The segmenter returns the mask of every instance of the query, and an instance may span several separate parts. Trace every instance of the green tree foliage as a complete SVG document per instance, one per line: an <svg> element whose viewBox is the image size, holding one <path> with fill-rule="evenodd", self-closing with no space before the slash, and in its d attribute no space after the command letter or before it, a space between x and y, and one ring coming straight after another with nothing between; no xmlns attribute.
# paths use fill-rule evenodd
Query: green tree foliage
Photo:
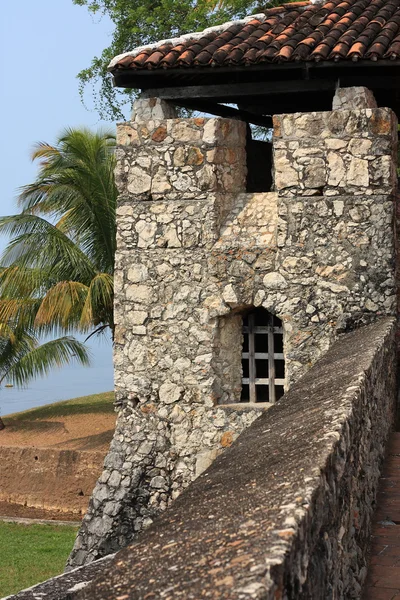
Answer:
<svg viewBox="0 0 400 600"><path fill-rule="evenodd" d="M0 232L9 235L11 239L3 255L0 276L0 381L7 375L17 382L22 383L37 375L46 373L52 366L65 364L73 360L87 365L88 357L85 347L70 335L78 330L89 335L109 329L114 333L113 306L113 272L115 248L115 213L117 192L113 176L115 139L112 134L69 129L64 131L54 146L44 143L36 145L32 158L39 161L39 172L35 182L22 188L18 201L22 212L12 216L0 218ZM40 345L39 340L42 336L62 335L57 339Z"/></svg>
<svg viewBox="0 0 400 600"><path fill-rule="evenodd" d="M33 378L48 374L50 369L68 364L74 361L86 366L90 363L87 350L84 345L72 337L66 336L41 344L34 331L29 331L19 327L12 329L5 325L0 325L0 385L6 378L19 385L23 385Z"/></svg>
<svg viewBox="0 0 400 600"><path fill-rule="evenodd" d="M89 67L82 70L78 75L82 100L87 87L91 88L95 108L102 119L110 119L123 118L122 109L125 103L132 100L132 91L123 92L113 89L112 79L107 70L107 66L113 57L136 47L159 40L178 36L184 33L196 31L234 19L243 17L269 7L281 5L286 2L296 0L268 0L264 3L251 0L95 0L73 0L74 4L87 7L92 14L107 15L115 25L111 43L99 57L95 57Z"/></svg>

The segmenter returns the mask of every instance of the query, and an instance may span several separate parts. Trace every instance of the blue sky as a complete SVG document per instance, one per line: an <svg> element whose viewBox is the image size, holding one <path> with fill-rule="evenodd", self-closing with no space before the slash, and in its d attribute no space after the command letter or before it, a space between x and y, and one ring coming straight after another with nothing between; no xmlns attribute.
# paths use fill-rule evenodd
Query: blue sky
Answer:
<svg viewBox="0 0 400 600"><path fill-rule="evenodd" d="M36 167L30 160L30 152L35 142L40 141L53 142L64 127L85 126L95 128L102 126L113 128L115 124L101 122L95 112L88 111L81 103L78 91L77 73L90 64L91 59L109 45L113 25L108 19L95 17L89 14L86 8L75 6L71 0L21 0L17 3L6 2L2 7L0 26L0 55L1 67L0 102L2 121L2 139L0 157L2 186L0 214L4 215L16 213L15 197L19 187L35 179ZM105 390L112 388L111 343L92 345L94 367L98 366L104 379ZM59 373L59 379L64 378L68 387L68 369ZM0 238L0 249L4 248L6 240ZM99 380L98 374L94 379L98 390ZM90 94L87 99L90 106Z"/></svg>

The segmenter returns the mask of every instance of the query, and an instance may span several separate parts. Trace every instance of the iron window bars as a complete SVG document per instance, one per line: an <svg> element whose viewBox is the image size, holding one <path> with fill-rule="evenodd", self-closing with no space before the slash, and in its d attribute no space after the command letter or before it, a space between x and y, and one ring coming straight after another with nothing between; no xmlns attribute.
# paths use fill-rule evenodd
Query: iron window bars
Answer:
<svg viewBox="0 0 400 600"><path fill-rule="evenodd" d="M261 308L253 311L243 317L243 338L242 369L243 373L241 402L247 402L251 403L266 402L275 403L284 393L285 373L283 347L283 329L281 320Z"/></svg>

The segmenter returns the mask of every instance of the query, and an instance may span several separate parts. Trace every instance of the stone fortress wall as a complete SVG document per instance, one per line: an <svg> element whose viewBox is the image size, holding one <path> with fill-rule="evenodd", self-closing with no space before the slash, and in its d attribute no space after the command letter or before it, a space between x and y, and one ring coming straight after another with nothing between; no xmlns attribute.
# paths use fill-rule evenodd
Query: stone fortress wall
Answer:
<svg viewBox="0 0 400 600"><path fill-rule="evenodd" d="M115 436L70 559L70 566L84 564L124 546L214 460L260 413L265 406L239 405L241 380L241 322L244 311L261 305L283 321L287 389L325 353L339 333L396 312L394 228L397 122L390 109L376 108L372 97L361 91L341 90L337 96L338 109L331 112L283 115L274 117L274 192L246 194L246 128L242 122L216 118L175 119L169 107L153 99L138 101L132 122L118 125L117 182L120 193L118 212L118 248L116 260L116 310L115 379L119 414Z"/></svg>
<svg viewBox="0 0 400 600"><path fill-rule="evenodd" d="M134 543L115 555L109 555L12 596L12 600L100 600L159 598L226 598L230 600L305 600L360 598L367 571L366 560L379 475L387 439L395 416L397 384L396 320L385 316L372 324L342 335L280 401L258 419L186 489L167 511L159 515L154 524L143 532Z"/></svg>

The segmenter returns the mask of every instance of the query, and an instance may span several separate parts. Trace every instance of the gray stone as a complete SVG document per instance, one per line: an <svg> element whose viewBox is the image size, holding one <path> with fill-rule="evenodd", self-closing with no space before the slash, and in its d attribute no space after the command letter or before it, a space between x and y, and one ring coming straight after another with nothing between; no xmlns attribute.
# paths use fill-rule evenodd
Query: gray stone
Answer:
<svg viewBox="0 0 400 600"><path fill-rule="evenodd" d="M347 88L338 88L335 93L333 100L333 110L352 110L372 108L377 108L377 104L373 94L367 87L349 87Z"/></svg>

